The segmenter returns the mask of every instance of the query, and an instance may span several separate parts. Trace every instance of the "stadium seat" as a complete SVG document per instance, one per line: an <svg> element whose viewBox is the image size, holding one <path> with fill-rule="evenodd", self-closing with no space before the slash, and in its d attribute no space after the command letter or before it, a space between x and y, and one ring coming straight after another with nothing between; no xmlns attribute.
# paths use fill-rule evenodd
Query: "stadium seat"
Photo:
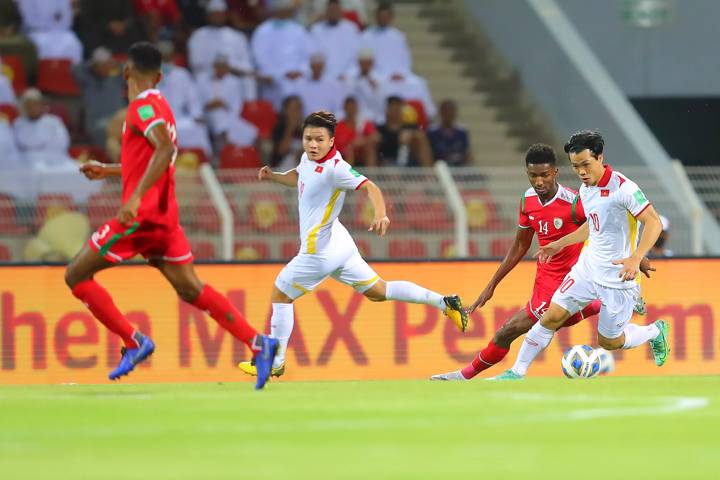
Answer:
<svg viewBox="0 0 720 480"><path fill-rule="evenodd" d="M70 194L54 193L52 194L42 194L38 196L35 209L35 223L37 227L41 227L44 223L47 217L51 217L60 211L75 211L77 208Z"/></svg>
<svg viewBox="0 0 720 480"><path fill-rule="evenodd" d="M385 192L384 196L386 204L387 214L391 222L390 227L393 232L400 231L407 231L410 225L405 211L402 207L401 197L393 195ZM353 228L362 229L368 229L373 219L374 213L373 206L366 196L362 194L362 198L356 199L354 209Z"/></svg>
<svg viewBox="0 0 720 480"><path fill-rule="evenodd" d="M476 190L474 191L464 191L462 195L465 205L468 218L468 223L471 230L499 230L503 228L504 223L498 216L496 205L492 199L490 193L484 190Z"/></svg>
<svg viewBox="0 0 720 480"><path fill-rule="evenodd" d="M28 86L26 72L21 57L14 55L2 55L2 72L10 81L16 94L22 93Z"/></svg>
<svg viewBox="0 0 720 480"><path fill-rule="evenodd" d="M110 163L110 160L107 154L103 148L97 146L81 144L79 145L74 145L69 148L69 155L74 159L81 163L84 163L91 160L95 160L104 163Z"/></svg>
<svg viewBox="0 0 720 480"><path fill-rule="evenodd" d="M368 258L372 257L372 253L370 245L366 240L360 239L356 239L355 242L362 257L367 258Z"/></svg>
<svg viewBox="0 0 720 480"><path fill-rule="evenodd" d="M236 242L234 248L234 258L237 260L266 260L270 258L270 249L268 244L264 242L257 241L253 242Z"/></svg>
<svg viewBox="0 0 720 480"><path fill-rule="evenodd" d="M514 237L505 237L493 239L490 245L490 255L493 257L504 257L510 247L514 241Z"/></svg>
<svg viewBox="0 0 720 480"><path fill-rule="evenodd" d="M230 144L226 144L223 148L220 154L220 158L219 169L226 169L260 168L263 165L259 154L254 147L240 147Z"/></svg>
<svg viewBox="0 0 720 480"><path fill-rule="evenodd" d="M220 232L221 225L220 222L220 218L216 209L210 202L210 199L206 199L197 204L194 209L194 226L200 231L211 233L215 233Z"/></svg>
<svg viewBox="0 0 720 480"><path fill-rule="evenodd" d="M9 123L13 123L17 117L19 113L17 107L11 104L0 104L0 119L5 119Z"/></svg>
<svg viewBox="0 0 720 480"><path fill-rule="evenodd" d="M270 102L263 100L249 101L244 103L241 115L242 117L256 126L259 130L258 137L263 140L270 139L273 129L277 121L277 116Z"/></svg>
<svg viewBox="0 0 720 480"><path fill-rule="evenodd" d="M121 205L121 198L119 193L99 193L91 195L88 200L88 205L87 212L91 227L91 229L95 230L102 225L113 218L116 214Z"/></svg>
<svg viewBox="0 0 720 480"><path fill-rule="evenodd" d="M0 244L0 262L8 262L12 260L12 255L9 248L4 244Z"/></svg>
<svg viewBox="0 0 720 480"><path fill-rule="evenodd" d="M13 197L6 194L0 193L0 234L22 234L27 232L29 230L24 226L18 225L17 220L17 212L15 203Z"/></svg>
<svg viewBox="0 0 720 480"><path fill-rule="evenodd" d="M408 99L404 102L410 106L416 111L417 117L417 122L418 126L424 130L428 128L429 124L429 120L422 101L415 99Z"/></svg>
<svg viewBox="0 0 720 480"><path fill-rule="evenodd" d="M454 222L446 204L443 200L430 198L421 192L414 192L406 196L405 203L405 211L411 228L421 231L446 231L454 228Z"/></svg>
<svg viewBox="0 0 720 480"><path fill-rule="evenodd" d="M66 96L80 96L80 90L72 73L72 62L68 59L44 59L39 61L38 66L38 73L37 86L42 92L50 94Z"/></svg>
<svg viewBox="0 0 720 480"><path fill-rule="evenodd" d="M389 255L392 259L409 258L427 258L427 248L424 242L419 240L392 240L389 244Z"/></svg>
<svg viewBox="0 0 720 480"><path fill-rule="evenodd" d="M282 196L277 194L259 194L253 196L249 199L248 210L248 216L249 222L253 229L260 232L292 232L295 228L291 223L288 216L288 208Z"/></svg>
<svg viewBox="0 0 720 480"><path fill-rule="evenodd" d="M454 239L445 239L440 243L439 254L440 258L457 258L457 252L456 243ZM469 240L468 243L468 254L472 257L478 257L478 246L475 241Z"/></svg>
<svg viewBox="0 0 720 480"><path fill-rule="evenodd" d="M212 242L206 241L199 241L195 242L191 242L191 248L194 258L198 260L211 260L216 258L215 246Z"/></svg>
<svg viewBox="0 0 720 480"><path fill-rule="evenodd" d="M287 241L282 243L281 248L281 255L282 259L288 260L294 257L299 251L300 244L298 240L294 241Z"/></svg>
<svg viewBox="0 0 720 480"><path fill-rule="evenodd" d="M196 170L202 163L206 163L208 160L206 154L202 149L194 148L183 148L178 150L178 154L176 158L175 165L178 169Z"/></svg>

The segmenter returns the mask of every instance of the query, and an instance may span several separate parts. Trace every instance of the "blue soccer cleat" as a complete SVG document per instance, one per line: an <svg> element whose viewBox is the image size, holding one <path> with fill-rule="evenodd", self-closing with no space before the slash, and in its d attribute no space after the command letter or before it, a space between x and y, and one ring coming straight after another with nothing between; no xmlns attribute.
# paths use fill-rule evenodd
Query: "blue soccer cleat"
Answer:
<svg viewBox="0 0 720 480"><path fill-rule="evenodd" d="M109 375L109 380L115 380L130 373L138 364L146 360L155 351L155 344L150 338L139 333L136 333L134 338L138 343L140 347L129 349L125 347L121 348L122 357L119 364Z"/></svg>
<svg viewBox="0 0 720 480"><path fill-rule="evenodd" d="M255 388L257 390L262 389L268 381L272 371L272 365L275 357L279 349L279 342L277 339L264 335L258 335L255 342L261 348L257 352L254 358L254 361L257 373L257 380Z"/></svg>

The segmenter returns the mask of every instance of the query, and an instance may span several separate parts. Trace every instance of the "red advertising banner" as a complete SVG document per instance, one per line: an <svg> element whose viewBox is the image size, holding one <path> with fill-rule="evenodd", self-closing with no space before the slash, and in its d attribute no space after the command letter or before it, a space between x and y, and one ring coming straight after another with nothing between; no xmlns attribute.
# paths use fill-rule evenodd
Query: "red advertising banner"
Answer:
<svg viewBox="0 0 720 480"><path fill-rule="evenodd" d="M531 293L535 265L529 261L518 266L497 290L492 302L472 316L469 330L463 335L433 307L392 302L374 303L331 278L295 303L296 323L288 354L287 372L283 380L387 379L420 378L462 367L488 342L497 328L525 304ZM120 341L102 327L64 285L62 267L1 267L0 272L0 383L104 383L119 359ZM228 381L249 380L235 365L248 356L247 350L204 313L180 301L159 273L147 266L123 266L100 273L96 279L107 288L128 319L153 338L158 346L155 355L122 382ZM615 353L618 375L720 374L720 362L716 359L720 329L720 299L716 293L720 280L720 260L655 260L658 271L642 284L642 293L648 304L648 316L634 319L637 324L663 318L671 324L671 356L664 368L655 367L648 346ZM199 277L227 295L258 329L269 329L270 291L281 265L242 265L198 265ZM440 263L379 263L374 266L383 279L407 279L442 293L458 293L470 304L496 269L496 262L444 262ZM534 376L561 375L560 356L568 346L581 343L596 345L596 321L589 319L571 328L561 330L529 372ZM519 345L517 341L504 362L487 372L490 376L511 366Z"/></svg>

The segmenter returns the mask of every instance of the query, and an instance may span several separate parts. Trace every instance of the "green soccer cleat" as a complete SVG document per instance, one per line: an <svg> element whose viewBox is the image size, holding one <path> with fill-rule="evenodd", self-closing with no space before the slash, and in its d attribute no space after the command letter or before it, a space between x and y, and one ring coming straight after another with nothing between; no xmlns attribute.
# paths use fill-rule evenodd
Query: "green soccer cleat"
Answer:
<svg viewBox="0 0 720 480"><path fill-rule="evenodd" d="M646 305L644 299L640 296L636 299L636 303L633 309L636 314L643 316L646 314Z"/></svg>
<svg viewBox="0 0 720 480"><path fill-rule="evenodd" d="M524 376L519 375L511 370L507 370L501 374L494 377L487 378L486 380L498 381L513 380L523 380Z"/></svg>
<svg viewBox="0 0 720 480"><path fill-rule="evenodd" d="M465 332L468 325L468 315L463 307L461 299L458 295L450 295L443 298L445 305L444 314L453 321L453 322L461 332Z"/></svg>
<svg viewBox="0 0 720 480"><path fill-rule="evenodd" d="M654 322L659 330L659 335L654 339L649 342L652 350L656 365L660 366L664 365L668 358L670 349L668 338L669 325L663 320L658 320Z"/></svg>

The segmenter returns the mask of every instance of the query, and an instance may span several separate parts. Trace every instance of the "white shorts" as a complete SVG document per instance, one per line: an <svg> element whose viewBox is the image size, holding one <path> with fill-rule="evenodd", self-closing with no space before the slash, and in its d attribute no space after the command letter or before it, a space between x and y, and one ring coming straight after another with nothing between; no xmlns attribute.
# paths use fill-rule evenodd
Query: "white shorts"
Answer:
<svg viewBox="0 0 720 480"><path fill-rule="evenodd" d="M353 243L352 248L340 249L331 249L315 254L300 253L291 260L281 271L275 281L275 286L293 300L313 290L324 280L330 276L341 282L351 286L361 294L373 286L380 278L361 256Z"/></svg>
<svg viewBox="0 0 720 480"><path fill-rule="evenodd" d="M598 333L609 340L620 337L633 315L633 310L639 295L639 288L636 283L632 288L624 289L610 288L599 284L593 281L579 269L573 267L554 294L551 301L563 308L573 315L582 309L595 299L600 299L602 306L599 314Z"/></svg>

